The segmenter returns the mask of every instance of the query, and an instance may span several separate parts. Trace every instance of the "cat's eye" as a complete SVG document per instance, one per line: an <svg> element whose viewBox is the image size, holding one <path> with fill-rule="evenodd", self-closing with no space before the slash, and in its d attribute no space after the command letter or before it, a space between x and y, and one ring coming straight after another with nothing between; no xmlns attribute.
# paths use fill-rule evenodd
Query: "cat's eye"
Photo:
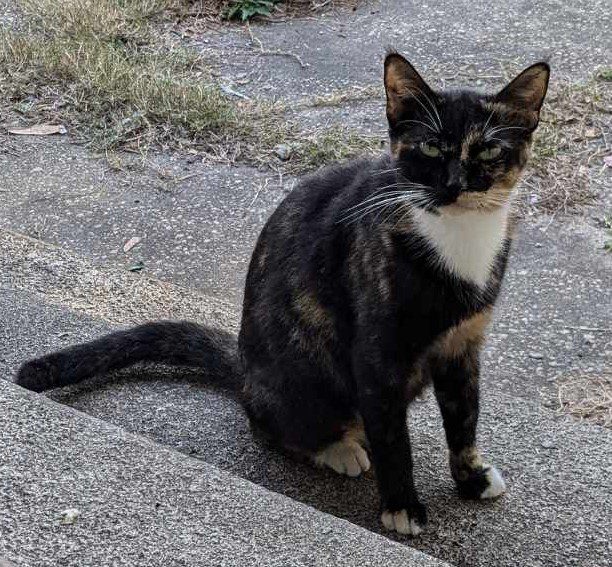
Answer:
<svg viewBox="0 0 612 567"><path fill-rule="evenodd" d="M441 150L437 147L433 145L425 143L421 143L419 147L422 153L428 157L434 158L442 156Z"/></svg>
<svg viewBox="0 0 612 567"><path fill-rule="evenodd" d="M498 157L501 153L501 148L498 146L493 146L495 147L488 148L480 152L477 156L479 160L484 161L490 161Z"/></svg>

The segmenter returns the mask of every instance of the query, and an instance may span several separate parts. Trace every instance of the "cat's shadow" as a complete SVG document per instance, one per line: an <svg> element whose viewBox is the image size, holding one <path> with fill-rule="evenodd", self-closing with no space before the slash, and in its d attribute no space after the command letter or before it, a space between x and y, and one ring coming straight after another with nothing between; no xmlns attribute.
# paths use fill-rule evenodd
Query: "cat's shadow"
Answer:
<svg viewBox="0 0 612 567"><path fill-rule="evenodd" d="M273 447L252 434L245 413L237 401L204 384L201 373L191 370L148 367L125 370L110 377L94 379L80 385L48 392L53 399L213 465L266 488L371 530L424 549L423 540L408 540L385 531L379 523L379 499L373 470L358 478L349 478L300 460ZM449 508L455 507L457 519L465 520L465 507L455 495L446 467L444 446L432 447L432 438L412 433L416 464L415 477L417 485L422 485L421 494L427 502L431 518L442 514L449 516ZM444 475L439 475L437 486L431 486L431 477L441 470Z"/></svg>

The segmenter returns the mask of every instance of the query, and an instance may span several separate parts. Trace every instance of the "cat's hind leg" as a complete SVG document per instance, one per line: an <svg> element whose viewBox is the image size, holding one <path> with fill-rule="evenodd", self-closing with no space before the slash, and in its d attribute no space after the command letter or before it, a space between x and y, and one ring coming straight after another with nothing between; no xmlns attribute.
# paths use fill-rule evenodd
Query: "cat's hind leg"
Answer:
<svg viewBox="0 0 612 567"><path fill-rule="evenodd" d="M323 467L325 466L330 468L339 474L343 474L352 477L356 477L370 469L371 465L369 457L365 448L366 446L365 434L362 424L357 423L353 426L348 426L341 439L330 444L321 450L314 454L313 460L316 465Z"/></svg>
<svg viewBox="0 0 612 567"><path fill-rule="evenodd" d="M361 420L357 418L351 403L343 398L338 392L326 387L330 382L323 377L319 378L318 369L313 365L309 366L306 378L298 379L304 371L304 360L294 366L294 372L287 370L275 380L272 368L251 371L245 387L245 406L253 429L275 444L291 452L305 457L317 466L329 468L340 474L355 477L370 469L370 461L366 448L366 439Z"/></svg>

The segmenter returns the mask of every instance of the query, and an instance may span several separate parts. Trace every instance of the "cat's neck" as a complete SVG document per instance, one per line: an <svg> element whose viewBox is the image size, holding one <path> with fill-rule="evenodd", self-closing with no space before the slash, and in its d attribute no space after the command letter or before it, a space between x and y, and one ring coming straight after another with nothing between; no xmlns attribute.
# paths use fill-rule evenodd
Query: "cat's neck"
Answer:
<svg viewBox="0 0 612 567"><path fill-rule="evenodd" d="M437 254L437 263L450 273L481 288L485 287L489 278L497 255L503 246L507 233L511 204L508 203L502 207L489 211L466 210L458 212L452 209L441 208L437 214L421 210L415 211L413 215L414 228L430 244Z"/></svg>

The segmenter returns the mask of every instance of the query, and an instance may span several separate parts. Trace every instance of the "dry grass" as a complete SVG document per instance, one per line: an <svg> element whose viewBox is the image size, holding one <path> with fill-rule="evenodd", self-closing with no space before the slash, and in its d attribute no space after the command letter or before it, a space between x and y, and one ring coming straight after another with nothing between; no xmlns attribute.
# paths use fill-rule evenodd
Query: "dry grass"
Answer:
<svg viewBox="0 0 612 567"><path fill-rule="evenodd" d="M606 427L612 427L612 376L596 377L585 376L577 378L569 379L559 386L559 410L582 420L590 421Z"/></svg>
<svg viewBox="0 0 612 567"><path fill-rule="evenodd" d="M138 43L147 41L150 36L152 20L171 11L180 11L189 3L184 0L140 0L134 1L112 0L65 0L61 2L54 0L17 0L28 17L32 25L39 30L44 30L46 35L79 38L93 37L102 42Z"/></svg>
<svg viewBox="0 0 612 567"><path fill-rule="evenodd" d="M4 32L0 37L0 94L29 122L48 121L65 123L73 133L99 150L127 149L142 152L151 147L195 149L208 159L226 162L239 161L282 168L286 171L296 172L318 166L338 158L377 148L379 141L333 127L307 136L286 114L284 105L250 101L237 102L225 94L197 53L188 50L168 49L154 42L153 23L181 7L179 0L141 0L125 3L121 0L68 0L59 4L53 0L22 0L24 11L30 18L31 30L23 34ZM275 157L274 148L281 143L292 145L291 158L283 163Z"/></svg>
<svg viewBox="0 0 612 567"><path fill-rule="evenodd" d="M384 90L382 85L369 85L361 87L353 86L347 89L313 97L300 103L304 106L319 108L322 107L338 107L349 103L365 101L378 98L382 101L384 98Z"/></svg>
<svg viewBox="0 0 612 567"><path fill-rule="evenodd" d="M553 213L570 211L592 202L596 196L595 185L602 166L602 157L612 152L612 86L603 80L595 79L578 85L564 84L552 88L542 112L541 122L535 138L530 169L523 182L526 206Z"/></svg>

